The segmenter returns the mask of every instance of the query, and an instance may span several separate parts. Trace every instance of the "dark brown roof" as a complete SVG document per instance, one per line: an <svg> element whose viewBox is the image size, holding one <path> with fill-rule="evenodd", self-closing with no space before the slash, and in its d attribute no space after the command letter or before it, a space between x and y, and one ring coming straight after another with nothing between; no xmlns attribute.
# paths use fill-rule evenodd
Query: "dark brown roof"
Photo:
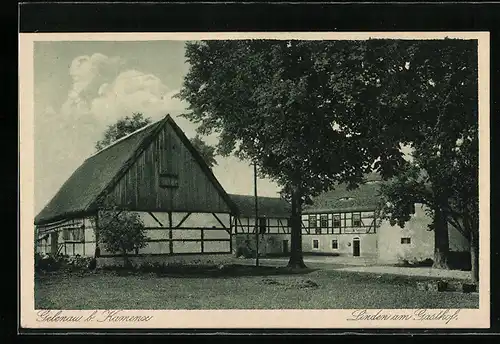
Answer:
<svg viewBox="0 0 500 344"><path fill-rule="evenodd" d="M289 218L291 214L291 208L290 204L286 201L280 198L276 197L264 197L258 196L258 210L259 216L271 217L280 218ZM233 200L238 208L240 216L253 217L255 216L255 197L250 195L240 195L230 194L231 199Z"/></svg>
<svg viewBox="0 0 500 344"><path fill-rule="evenodd" d="M337 186L332 190L322 194L313 199L313 204L304 207L303 212L305 214L311 213L353 211L367 211L374 210L377 206L380 198L379 195L380 186L382 182L379 178L368 178L368 182L360 185L356 188L352 190L347 190L347 186L343 184Z"/></svg>
<svg viewBox="0 0 500 344"><path fill-rule="evenodd" d="M149 125L119 140L88 158L83 163L62 186L56 194L35 218L35 225L40 225L70 217L91 213L97 209L96 202L100 197L127 169L141 150L145 149L147 145L167 122L171 125L199 163L202 169L207 175L227 203L229 207L234 209L234 204L215 177L200 155L171 117L167 115L164 119Z"/></svg>

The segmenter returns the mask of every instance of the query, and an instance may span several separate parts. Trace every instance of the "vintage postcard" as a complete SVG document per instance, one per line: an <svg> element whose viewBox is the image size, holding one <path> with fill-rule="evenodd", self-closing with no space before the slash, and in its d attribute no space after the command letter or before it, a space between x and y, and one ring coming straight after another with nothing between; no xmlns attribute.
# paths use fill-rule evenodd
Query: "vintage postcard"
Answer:
<svg viewBox="0 0 500 344"><path fill-rule="evenodd" d="M20 33L20 326L27 329L99 329L104 328L226 329L487 328L490 322L489 125L489 32L441 32L261 33Z"/></svg>

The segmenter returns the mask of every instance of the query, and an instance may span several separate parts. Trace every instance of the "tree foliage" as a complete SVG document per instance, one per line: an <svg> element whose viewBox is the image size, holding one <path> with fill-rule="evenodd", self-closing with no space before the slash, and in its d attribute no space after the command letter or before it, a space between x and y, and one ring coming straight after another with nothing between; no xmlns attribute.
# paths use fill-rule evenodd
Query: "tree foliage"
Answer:
<svg viewBox="0 0 500 344"><path fill-rule="evenodd" d="M217 165L217 162L215 158L215 152L216 148L212 146L207 144L206 142L202 140L201 136L197 134L196 136L190 139L190 141L192 144L200 154L209 167L212 168L216 165Z"/></svg>
<svg viewBox="0 0 500 344"><path fill-rule="evenodd" d="M448 224L459 230L471 243L473 278L477 280L478 261L473 252L478 250L476 246L479 229L479 174L478 158L479 150L478 123L477 47L470 42L455 42L436 51L440 54L433 54L428 44L422 44L421 50L427 53L428 58L418 57L419 64L413 67L423 86L416 95L425 100L422 107L430 113L434 113L435 120L420 123L416 131L418 135L411 143L413 150L413 161L405 166L395 179L382 190L387 204L385 211L390 214L390 219L402 225L409 220L408 203L417 202L427 205L434 220L430 228L443 234L444 245L448 245ZM441 245L437 240L436 249ZM436 232L436 240L440 236ZM440 249L447 250L447 246Z"/></svg>
<svg viewBox="0 0 500 344"><path fill-rule="evenodd" d="M439 129L452 133L465 117L470 124L478 112L473 78L469 78L474 67L474 41L447 40L443 41L413 41L389 40L345 41L217 40L186 43L186 55L190 67L179 96L190 104L186 117L200 125L199 134L218 133L220 138L216 151L222 155L235 154L239 157L258 164L260 174L278 182L289 195L292 202L292 259L300 260L300 221L298 216L303 202L342 181L354 188L373 167L387 180L405 168L401 144L421 145L427 143L429 131L435 130L437 140L441 140ZM458 119L447 125L453 116Z"/></svg>
<svg viewBox="0 0 500 344"><path fill-rule="evenodd" d="M138 214L133 212L122 211L112 208L101 211L99 215L99 228L100 242L102 242L106 250L113 253L120 253L124 259L124 265L127 266L130 264L128 257L130 253L147 245L147 238L144 224Z"/></svg>
<svg viewBox="0 0 500 344"><path fill-rule="evenodd" d="M151 123L151 118L145 118L142 113L134 113L131 117L127 116L118 120L116 123L111 125L105 130L103 139L98 141L95 146L95 149L98 151L106 147L111 144L115 141L145 126Z"/></svg>

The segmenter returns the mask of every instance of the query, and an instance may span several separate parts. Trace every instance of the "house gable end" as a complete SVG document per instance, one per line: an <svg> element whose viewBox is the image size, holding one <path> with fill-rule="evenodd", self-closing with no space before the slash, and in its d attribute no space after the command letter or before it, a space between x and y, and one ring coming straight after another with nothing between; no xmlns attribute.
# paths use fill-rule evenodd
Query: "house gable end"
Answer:
<svg viewBox="0 0 500 344"><path fill-rule="evenodd" d="M133 162L129 164L124 172L106 195L106 202L124 208L142 211L205 212L234 212L234 207L229 198L209 168L184 134L172 119L168 116L165 121L151 139L137 155Z"/></svg>

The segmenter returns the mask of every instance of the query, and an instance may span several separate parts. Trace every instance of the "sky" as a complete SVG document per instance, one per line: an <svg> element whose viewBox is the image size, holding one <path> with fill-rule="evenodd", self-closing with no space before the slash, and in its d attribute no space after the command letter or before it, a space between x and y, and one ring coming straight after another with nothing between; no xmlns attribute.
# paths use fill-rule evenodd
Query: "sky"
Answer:
<svg viewBox="0 0 500 344"><path fill-rule="evenodd" d="M189 68L184 55L184 41L137 41L133 42L73 41L56 41L52 42L35 42L34 48L35 162L35 212L37 213L45 206L74 171L82 164L84 160L95 152L95 142L101 139L107 126L128 115L140 112L156 121L162 118L169 113L189 138L194 137L197 125L178 115L185 111L186 104L172 97L180 90L184 76ZM217 157L218 165L213 168L214 174L228 193L253 195L253 169L249 164L234 157ZM270 180L258 179L258 194L262 196L278 196L279 187ZM214 136L204 138L209 145L217 142Z"/></svg>

